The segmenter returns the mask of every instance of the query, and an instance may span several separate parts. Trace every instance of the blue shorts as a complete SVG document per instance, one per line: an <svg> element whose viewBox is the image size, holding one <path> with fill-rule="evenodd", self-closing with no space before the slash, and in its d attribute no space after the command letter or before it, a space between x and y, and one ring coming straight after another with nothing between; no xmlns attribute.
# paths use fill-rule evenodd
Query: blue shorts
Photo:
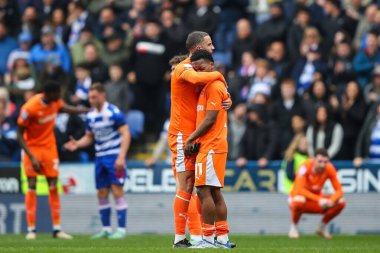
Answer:
<svg viewBox="0 0 380 253"><path fill-rule="evenodd" d="M114 166L115 162L117 158L117 155L108 155L106 156L96 157L95 162L95 174L96 188L98 189L105 188L109 188L112 184L119 185L123 186L125 181L126 175L126 168L123 170L117 171Z"/></svg>

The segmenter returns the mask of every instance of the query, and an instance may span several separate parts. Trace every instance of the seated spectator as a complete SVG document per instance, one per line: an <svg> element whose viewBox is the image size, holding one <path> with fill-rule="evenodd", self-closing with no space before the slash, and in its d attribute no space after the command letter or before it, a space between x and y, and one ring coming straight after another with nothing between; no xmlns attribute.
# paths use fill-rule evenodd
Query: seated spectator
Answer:
<svg viewBox="0 0 380 253"><path fill-rule="evenodd" d="M266 95L266 96L270 97L272 87L275 81L275 79L270 75L269 62L263 59L259 59L257 60L256 61L256 71L251 84L248 95L247 100L249 102L254 98L257 93L261 93Z"/></svg>
<svg viewBox="0 0 380 253"><path fill-rule="evenodd" d="M373 160L380 160L380 149L379 145L380 141L379 137L380 135L380 102L377 102L372 109L367 115L364 123L360 131L355 148L355 158L353 162L356 167L360 167L366 159Z"/></svg>
<svg viewBox="0 0 380 253"><path fill-rule="evenodd" d="M305 115L303 102L301 98L297 96L296 92L296 88L294 82L290 79L285 79L281 84L281 96L279 99L275 100L271 108L271 119L276 130L277 138L276 137L277 142L276 146L279 153L282 158L283 154L291 141L293 137L293 132L291 122L294 115Z"/></svg>
<svg viewBox="0 0 380 253"><path fill-rule="evenodd" d="M367 111L367 106L364 100L359 84L354 81L350 81L347 85L345 92L342 96L340 115L341 123L344 133L342 147L341 151L338 157L341 160L352 160L354 157L354 146L356 145L357 141L358 134L364 122Z"/></svg>
<svg viewBox="0 0 380 253"><path fill-rule="evenodd" d="M126 114L128 110L131 103L130 98L129 90L129 86L124 74L121 66L117 64L114 64L109 67L109 72L110 80L105 83L105 87L107 96L107 101L115 105L125 114Z"/></svg>
<svg viewBox="0 0 380 253"><path fill-rule="evenodd" d="M207 33L212 37L215 32L217 28L218 22L218 14L214 10L212 0L195 0L195 4L189 11L185 23L185 25L189 31L203 31Z"/></svg>
<svg viewBox="0 0 380 253"><path fill-rule="evenodd" d="M269 160L273 158L274 151L273 132L271 127L268 121L268 116L264 105L251 105L248 107L247 120L247 125L246 130L242 138L240 143L238 159L236 161L236 165L239 167L245 166L249 160L257 160L260 167L264 167L268 165Z"/></svg>
<svg viewBox="0 0 380 253"><path fill-rule="evenodd" d="M55 0L30 0L28 1L30 6L34 6L36 7L39 19L44 23L45 23L49 22L55 10L63 6L61 5L62 1L56 0Z"/></svg>
<svg viewBox="0 0 380 253"><path fill-rule="evenodd" d="M305 58L300 58L297 62L293 70L293 79L296 81L298 94L304 94L304 93L314 81L314 75L317 71L323 75L327 73L328 68L326 63L322 60L320 48L315 45L310 47L307 53Z"/></svg>
<svg viewBox="0 0 380 253"><path fill-rule="evenodd" d="M326 148L329 155L333 160L337 156L341 149L344 134L342 126L334 121L328 108L324 105L317 106L314 122L314 124L309 126L306 134L309 146L308 151L310 156L313 157L315 150L322 148Z"/></svg>
<svg viewBox="0 0 380 253"><path fill-rule="evenodd" d="M311 48L320 48L322 43L322 39L320 34L318 30L314 27L306 27L304 30L303 36L300 44L299 51L297 58L294 59L298 60L301 57L306 57L307 53L309 52Z"/></svg>
<svg viewBox="0 0 380 253"><path fill-rule="evenodd" d="M66 44L68 40L69 32L69 28L66 24L66 19L65 14L63 9L59 8L57 8L52 12L51 23L52 27L54 30L54 35L55 41L59 44Z"/></svg>
<svg viewBox="0 0 380 253"><path fill-rule="evenodd" d="M376 102L380 101L380 66L377 66L374 70L371 77L372 77L372 82L365 86L364 91L363 89L364 95L365 100L367 104L367 105L371 106L375 104Z"/></svg>
<svg viewBox="0 0 380 253"><path fill-rule="evenodd" d="M110 6L106 6L100 10L99 17L99 19L96 26L94 27L96 28L95 32L96 36L99 40L103 40L107 37L111 35L111 34L120 33L122 32L121 23L121 22L116 14L114 9Z"/></svg>
<svg viewBox="0 0 380 253"><path fill-rule="evenodd" d="M104 83L108 78L108 71L107 67L100 57L100 53L98 48L95 43L94 43L88 42L90 43L85 44L83 50L84 48L84 61L82 62L86 63L86 64L90 71L93 82L97 82Z"/></svg>
<svg viewBox="0 0 380 253"><path fill-rule="evenodd" d="M18 45L16 40L11 37L8 33L8 30L4 22L0 22L0 74L4 75L7 71L7 60L11 52L17 48L18 48Z"/></svg>
<svg viewBox="0 0 380 253"><path fill-rule="evenodd" d="M344 40L336 44L336 52L332 56L330 61L330 65L329 67L332 74L331 81L336 88L336 93L339 97L344 91L348 82L355 79L356 76L354 71L352 62L353 58L353 52L350 41Z"/></svg>
<svg viewBox="0 0 380 253"><path fill-rule="evenodd" d="M143 23L139 21L152 16L151 10L148 7L148 1L146 0L133 0L132 2L132 6L127 10L123 18L123 22L124 22L123 26L127 28L129 30L133 30L133 36L135 37L139 37L142 35L143 31Z"/></svg>
<svg viewBox="0 0 380 253"><path fill-rule="evenodd" d="M172 48L170 48L171 53L169 54L172 55L176 55L181 52L186 52L185 43L187 34L187 30L183 23L175 16L174 12L170 9L165 9L161 12L160 19L162 26L163 32L165 33L172 42Z"/></svg>
<svg viewBox="0 0 380 253"><path fill-rule="evenodd" d="M108 66L115 63L120 63L125 64L128 60L130 56L131 52L131 38L132 37L128 36L123 41L123 37L119 34L115 34L109 35L109 36L105 38L105 49L102 56L102 61Z"/></svg>
<svg viewBox="0 0 380 253"><path fill-rule="evenodd" d="M242 55L246 52L255 52L256 48L256 41L253 35L250 21L247 19L241 19L237 22L236 27L236 36L235 40L232 45L231 51L232 57L232 66L233 70L237 70L239 66L241 63Z"/></svg>
<svg viewBox="0 0 380 253"><path fill-rule="evenodd" d="M281 167L284 172L284 180L283 185L284 189L284 193L289 193L292 188L295 177L300 166L305 160L309 158L308 153L308 143L305 134L301 133L294 136L291 142L287 148L285 152L284 160L283 161Z"/></svg>
<svg viewBox="0 0 380 253"><path fill-rule="evenodd" d="M378 6L375 4L369 4L366 8L365 15L366 16L360 19L355 33L354 40L354 46L357 50L363 46L362 44L364 38L365 41L365 36L367 32L374 25L376 16L378 10Z"/></svg>
<svg viewBox="0 0 380 253"><path fill-rule="evenodd" d="M360 50L356 55L353 61L353 68L356 72L359 83L361 87L365 87L368 83L370 79L371 74L376 66L374 65L380 64L380 56L377 43L377 38L378 34L376 30L372 30L367 33L366 42L367 45L365 49Z"/></svg>
<svg viewBox="0 0 380 253"><path fill-rule="evenodd" d="M270 44L270 45L267 51L266 56L267 60L268 60L271 71L273 73L272 76L278 80L282 80L285 76L289 76L291 68L290 64L287 59L286 55L286 51L285 44L281 41L275 41Z"/></svg>
<svg viewBox="0 0 380 253"><path fill-rule="evenodd" d="M0 161L19 161L21 152L20 148L18 144L16 130L17 125L16 123L17 115L11 113L12 109L9 107L14 107L14 105L12 106L9 101L9 96L5 88L0 88Z"/></svg>
<svg viewBox="0 0 380 253"><path fill-rule="evenodd" d="M228 159L231 160L235 160L238 158L239 152L239 147L242 140L242 138L246 130L246 120L247 108L246 104L241 103L241 104L236 105L232 112L229 113L228 118L228 144L229 142L228 151Z"/></svg>
<svg viewBox="0 0 380 253"><path fill-rule="evenodd" d="M76 81L73 94L70 99L72 104L77 105L83 105L87 106L89 105L88 98L88 92L93 83L90 75L90 71L85 63L81 63L83 64L78 64L75 68L75 75Z"/></svg>
<svg viewBox="0 0 380 253"><path fill-rule="evenodd" d="M35 6L29 6L25 8L25 9L22 16L22 24L21 28L22 32L27 32L32 34L32 45L36 44L36 43L40 42L41 33L40 33L42 25L42 24L39 18L37 10Z"/></svg>
<svg viewBox="0 0 380 253"><path fill-rule="evenodd" d="M76 43L79 39L82 28L86 26L93 26L92 19L90 16L89 12L88 12L84 3L82 0L76 0L78 1L73 1L71 4L71 9L69 5L68 11L69 10L68 24L70 30L67 44L69 48L70 47Z"/></svg>
<svg viewBox="0 0 380 253"><path fill-rule="evenodd" d="M297 11L294 18L293 23L290 27L288 33L286 43L289 56L292 62L295 62L300 56L300 48L301 44L305 31L305 30L310 24L310 15L309 10L305 7L300 7Z"/></svg>
<svg viewBox="0 0 380 253"><path fill-rule="evenodd" d="M32 34L25 32L23 32L18 35L19 48L13 50L10 54L7 61L7 71L12 71L14 62L17 59L23 59L27 61L28 62L30 62L30 57L31 59L30 53L32 38Z"/></svg>
<svg viewBox="0 0 380 253"><path fill-rule="evenodd" d="M266 21L257 27L256 34L258 41L257 45L258 47L257 52L259 56L263 57L265 53L265 47L275 40L285 41L288 27L287 21L284 15L283 7L281 2L273 2L270 6L270 15L271 15L270 19Z"/></svg>
<svg viewBox="0 0 380 253"><path fill-rule="evenodd" d="M95 45L96 49L97 55L100 54L101 55L104 49L104 45L99 40L94 37L91 27L86 26L81 29L79 40L70 48L71 57L74 65L76 65L85 61L85 46L90 43Z"/></svg>
<svg viewBox="0 0 380 253"><path fill-rule="evenodd" d="M64 45L58 44L54 41L54 32L51 26L44 26L41 31L41 43L36 44L31 50L31 60L38 72L42 70L48 56L49 55L56 55L59 59L62 67L66 73L69 73L71 69L71 62L70 55Z"/></svg>

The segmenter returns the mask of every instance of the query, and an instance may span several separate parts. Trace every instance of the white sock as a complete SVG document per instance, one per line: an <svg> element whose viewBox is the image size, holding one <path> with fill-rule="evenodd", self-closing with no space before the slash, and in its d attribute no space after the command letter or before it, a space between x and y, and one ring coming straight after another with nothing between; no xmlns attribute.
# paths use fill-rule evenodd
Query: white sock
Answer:
<svg viewBox="0 0 380 253"><path fill-rule="evenodd" d="M106 232L111 233L112 231L111 227L109 226L105 226L107 227L103 227L102 230Z"/></svg>
<svg viewBox="0 0 380 253"><path fill-rule="evenodd" d="M195 242L202 241L202 236L200 235L190 235L192 240L197 241Z"/></svg>
<svg viewBox="0 0 380 253"><path fill-rule="evenodd" d="M298 230L297 225L293 223L291 225L291 229Z"/></svg>
<svg viewBox="0 0 380 253"><path fill-rule="evenodd" d="M125 234L126 232L126 228L120 227L119 226L117 230L120 232Z"/></svg>
<svg viewBox="0 0 380 253"><path fill-rule="evenodd" d="M178 242L183 240L187 237L185 235L181 235L175 234L174 244L178 243Z"/></svg>
<svg viewBox="0 0 380 253"><path fill-rule="evenodd" d="M33 225L33 227L28 227L27 230L28 232L32 232L36 229Z"/></svg>
<svg viewBox="0 0 380 253"><path fill-rule="evenodd" d="M213 244L214 244L214 236L203 236L203 240L205 240Z"/></svg>
<svg viewBox="0 0 380 253"><path fill-rule="evenodd" d="M59 225L53 225L53 231L57 231L56 230L60 231L61 230L61 226Z"/></svg>
<svg viewBox="0 0 380 253"><path fill-rule="evenodd" d="M217 241L223 244L226 244L229 240L228 234L223 235L217 236Z"/></svg>

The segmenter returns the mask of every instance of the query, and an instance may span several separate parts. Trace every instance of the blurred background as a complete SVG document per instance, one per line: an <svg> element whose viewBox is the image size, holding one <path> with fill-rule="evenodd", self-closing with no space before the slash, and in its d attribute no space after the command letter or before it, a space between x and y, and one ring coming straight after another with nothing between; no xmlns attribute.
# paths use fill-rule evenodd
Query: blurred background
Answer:
<svg viewBox="0 0 380 253"><path fill-rule="evenodd" d="M234 106L229 110L229 159L226 177L226 196L230 209L231 230L240 233L286 233L290 222L286 194L291 187L296 167L318 148L325 147L337 167L348 201L347 210L330 226L333 233L380 233L380 168L380 0L285 0L281 1L259 0L68 0L0 0L0 233L19 233L25 230L23 199L24 179L20 167L20 150L16 138L16 120L21 107L48 79L58 80L62 86L65 102L78 107L88 106L86 90L94 83L102 83L107 89L108 100L119 107L126 115L133 139L129 157L129 178L125 190L130 193L129 233L170 233L172 229L171 209L174 186L166 140L170 105L170 68L168 61L175 55L186 54L185 41L188 33L195 30L207 31L214 41L216 68L226 76ZM85 131L84 115L76 116L61 114L57 118L55 130L61 162L61 179L63 227L68 232L87 233L96 231L98 227L93 170L94 149L88 149L70 153L61 147L70 137L79 138ZM39 215L48 216L45 183L40 183L37 190L41 196ZM305 217L305 232L313 231L314 219ZM39 231L49 231L49 224L40 224Z"/></svg>

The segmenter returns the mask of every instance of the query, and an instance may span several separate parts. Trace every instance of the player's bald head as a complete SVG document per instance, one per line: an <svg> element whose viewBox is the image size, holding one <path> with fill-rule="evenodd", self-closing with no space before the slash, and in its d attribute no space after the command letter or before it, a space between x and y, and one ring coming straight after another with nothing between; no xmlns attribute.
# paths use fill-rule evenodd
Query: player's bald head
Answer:
<svg viewBox="0 0 380 253"><path fill-rule="evenodd" d="M204 49L210 51L208 52L213 52L214 48L210 35L208 33L200 31L194 31L188 35L186 42L186 48L191 52L192 52L198 49Z"/></svg>

